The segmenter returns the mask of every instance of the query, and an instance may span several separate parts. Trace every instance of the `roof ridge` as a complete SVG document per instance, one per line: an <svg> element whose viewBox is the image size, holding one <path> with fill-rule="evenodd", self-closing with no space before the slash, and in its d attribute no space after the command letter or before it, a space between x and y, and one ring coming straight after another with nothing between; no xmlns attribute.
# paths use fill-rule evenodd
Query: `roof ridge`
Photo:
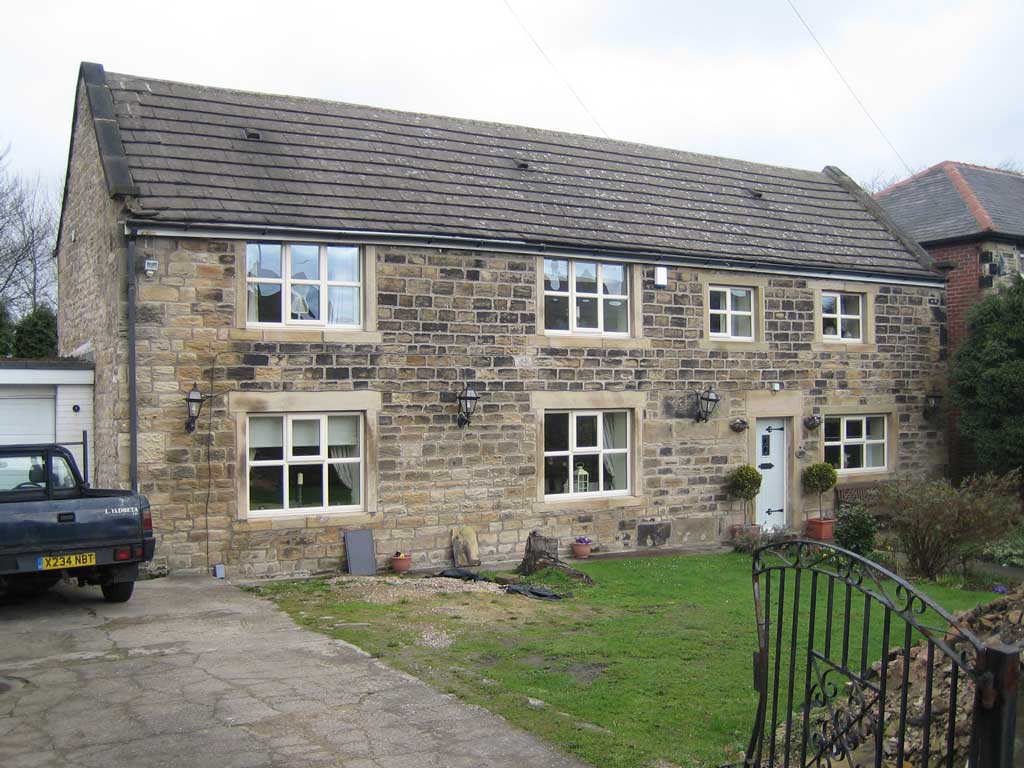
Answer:
<svg viewBox="0 0 1024 768"><path fill-rule="evenodd" d="M820 177L824 182L829 180L826 174L812 169L779 165L738 158L699 152L647 143L513 123L509 123L425 112L421 112L307 96L215 86L124 73L106 72L108 83L113 78L122 78L141 81L150 81L188 87L213 92L223 92L247 96L281 98L330 105L372 110L406 117L432 119L455 122L467 125L501 129L522 129L554 137L583 139L601 144L633 147L637 149L652 150L662 153L668 152L700 159L723 161L750 166L754 169L764 169L803 173Z"/></svg>
<svg viewBox="0 0 1024 768"><path fill-rule="evenodd" d="M882 190L871 195L876 199L883 197L900 188L927 175L937 169L944 167L952 161L942 161L917 172L900 181L896 182Z"/></svg>
<svg viewBox="0 0 1024 768"><path fill-rule="evenodd" d="M944 171L982 231L990 231L994 229L994 225L992 219L979 200L970 185L960 172L959 167L952 163L946 163L944 167Z"/></svg>
<svg viewBox="0 0 1024 768"><path fill-rule="evenodd" d="M960 161L946 161L953 165L1002 174L1010 175L1016 177L1024 178L1024 172L1015 171L1001 168L988 166Z"/></svg>

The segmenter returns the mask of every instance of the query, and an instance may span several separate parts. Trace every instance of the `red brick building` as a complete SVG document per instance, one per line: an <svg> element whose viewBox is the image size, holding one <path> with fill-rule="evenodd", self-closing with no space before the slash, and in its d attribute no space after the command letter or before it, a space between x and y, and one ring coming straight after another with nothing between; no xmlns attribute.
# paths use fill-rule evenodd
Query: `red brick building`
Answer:
<svg viewBox="0 0 1024 768"><path fill-rule="evenodd" d="M876 198L895 223L924 247L947 276L948 348L951 354L965 340L968 311L985 295L1008 283L1017 273L1024 273L1024 174L950 161L945 161L929 168L879 193ZM954 471L965 472L971 469L970 455L957 440L953 428L950 432L951 460Z"/></svg>

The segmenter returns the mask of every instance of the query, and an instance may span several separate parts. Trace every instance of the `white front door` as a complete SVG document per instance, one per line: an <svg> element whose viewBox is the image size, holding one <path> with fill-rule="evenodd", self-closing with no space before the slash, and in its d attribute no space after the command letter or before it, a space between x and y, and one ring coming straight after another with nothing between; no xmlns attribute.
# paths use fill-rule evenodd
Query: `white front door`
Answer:
<svg viewBox="0 0 1024 768"><path fill-rule="evenodd" d="M760 492L756 499L756 523L766 530L786 527L787 485L787 475L786 460L787 453L786 420L782 418L769 418L756 420L755 465L761 473L763 478Z"/></svg>

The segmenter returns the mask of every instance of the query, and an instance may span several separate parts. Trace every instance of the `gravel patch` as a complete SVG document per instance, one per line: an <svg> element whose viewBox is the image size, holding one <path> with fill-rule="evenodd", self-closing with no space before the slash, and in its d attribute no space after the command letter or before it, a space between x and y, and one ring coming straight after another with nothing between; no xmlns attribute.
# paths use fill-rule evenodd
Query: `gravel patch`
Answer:
<svg viewBox="0 0 1024 768"><path fill-rule="evenodd" d="M330 583L339 587L356 589L361 599L373 604L388 605L397 603L404 599L413 600L442 594L473 593L483 593L502 594L502 587L494 583L482 581L477 582L446 578L405 578L394 576L339 576L329 580Z"/></svg>

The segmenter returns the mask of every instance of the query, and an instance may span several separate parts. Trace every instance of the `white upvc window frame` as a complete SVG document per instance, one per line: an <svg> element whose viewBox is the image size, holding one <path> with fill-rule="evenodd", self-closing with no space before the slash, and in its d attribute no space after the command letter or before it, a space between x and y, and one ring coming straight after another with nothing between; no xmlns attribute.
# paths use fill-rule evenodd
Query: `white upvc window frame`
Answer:
<svg viewBox="0 0 1024 768"><path fill-rule="evenodd" d="M603 336L618 338L628 338L632 332L631 303L634 299L630 295L631 265L621 262L604 262L597 260L545 257L541 264L542 273L541 286L545 285L546 266L547 262L566 262L568 266L567 290L555 290L544 287L541 301L546 303L546 296L556 296L565 297L569 306L569 329L548 329L549 316L545 308L544 317L544 334L568 336L572 335ZM626 330L622 331L605 331L605 301L625 301ZM598 316L597 327L580 327L578 323L577 298L591 298L597 300ZM579 264L596 265L596 292L579 292L576 286L576 271ZM602 277L604 266L622 267L624 294L605 293Z"/></svg>
<svg viewBox="0 0 1024 768"><path fill-rule="evenodd" d="M865 337L866 311L866 296L858 293L838 291L822 291L820 296L821 330L822 340L837 341L845 343L862 343ZM858 321L859 332L857 336L843 337L843 322L852 320ZM858 300L858 314L843 313L843 297L852 297ZM831 319L836 321L836 334L825 334L825 323ZM836 312L825 312L825 301L829 298L834 298L836 307Z"/></svg>
<svg viewBox="0 0 1024 768"><path fill-rule="evenodd" d="M569 491L564 493L544 493L544 501L572 500L626 496L632 492L633 482L633 413L631 409L617 408L609 409L554 409L545 411L545 430L550 416L568 413L569 419L568 450L544 451L542 473L546 473L546 460L551 457L568 456L568 479ZM597 483L598 491L574 492L575 458L579 456L592 456L597 455L599 471L596 479L592 478L591 483ZM613 454L625 455L626 479L624 489L602 491L604 478L604 456ZM625 448L604 448L604 414L621 413L626 417ZM597 447L577 446L577 419L581 416L597 416ZM546 486L546 477L541 476L542 487Z"/></svg>
<svg viewBox="0 0 1024 768"><path fill-rule="evenodd" d="M758 331L755 314L757 306L757 295L756 288L748 286L709 285L708 290L708 330L709 338L742 342L752 342L756 340ZM734 309L734 300L733 291L745 291L749 296L749 304L751 308L747 311ZM750 335L740 335L734 334L734 317L747 317L750 321ZM725 293L725 305L723 309L712 309L711 304L711 294L716 292ZM724 331L713 332L710 325L711 319L715 315L722 316Z"/></svg>
<svg viewBox="0 0 1024 768"><path fill-rule="evenodd" d="M250 457L248 444L245 449L246 463L246 474L245 481L247 504L246 517L252 519L304 515L341 514L362 513L366 507L366 414L358 411L271 413L254 412L247 415L247 434L251 434L252 419L271 418L282 418L282 433L283 447L281 459L255 460ZM322 465L321 497L325 502L329 501L328 474L332 466L339 464L358 464L359 494L359 504L331 506L328 502L320 506L290 506L289 467L293 465L317 465ZM251 478L252 470L265 467L281 467L283 507L271 509L253 509L252 503ZM349 417L356 416L358 428L358 457L331 458L328 454L329 417ZM319 453L315 455L295 455L292 437L294 421L319 421Z"/></svg>
<svg viewBox="0 0 1024 768"><path fill-rule="evenodd" d="M822 460L827 462L826 456L828 447L839 447L840 457L840 466L834 468L841 476L883 472L888 471L890 430L889 417L884 413L869 414L841 415L825 416L822 431ZM864 466L853 468L847 468L847 447L861 446L862 464L866 464L868 457L868 447L882 445L883 463L879 466ZM883 426L883 435L881 439L868 437L867 427L869 419L880 419ZM828 421L838 420L840 424L839 440L826 438ZM848 437L848 422L861 422L861 437Z"/></svg>
<svg viewBox="0 0 1024 768"><path fill-rule="evenodd" d="M248 304L246 308L246 327L258 329L277 329L290 327L341 330L362 330L365 326L366 309L364 292L366 252L364 248L350 243L319 243L272 241L249 241L247 245L265 245L275 245L281 248L281 273L279 278L253 277L248 274L248 253L244 264L246 284L244 301L249 302L248 285L253 284L270 284L281 286L281 322L248 320ZM331 287L355 288L358 304L356 308L357 324L332 324L328 322L329 296ZM356 248L358 281L342 281L329 279L328 266L328 248ZM291 249L295 245L318 247L318 275L317 279L292 278ZM293 286L316 286L319 291L318 319L292 319Z"/></svg>

